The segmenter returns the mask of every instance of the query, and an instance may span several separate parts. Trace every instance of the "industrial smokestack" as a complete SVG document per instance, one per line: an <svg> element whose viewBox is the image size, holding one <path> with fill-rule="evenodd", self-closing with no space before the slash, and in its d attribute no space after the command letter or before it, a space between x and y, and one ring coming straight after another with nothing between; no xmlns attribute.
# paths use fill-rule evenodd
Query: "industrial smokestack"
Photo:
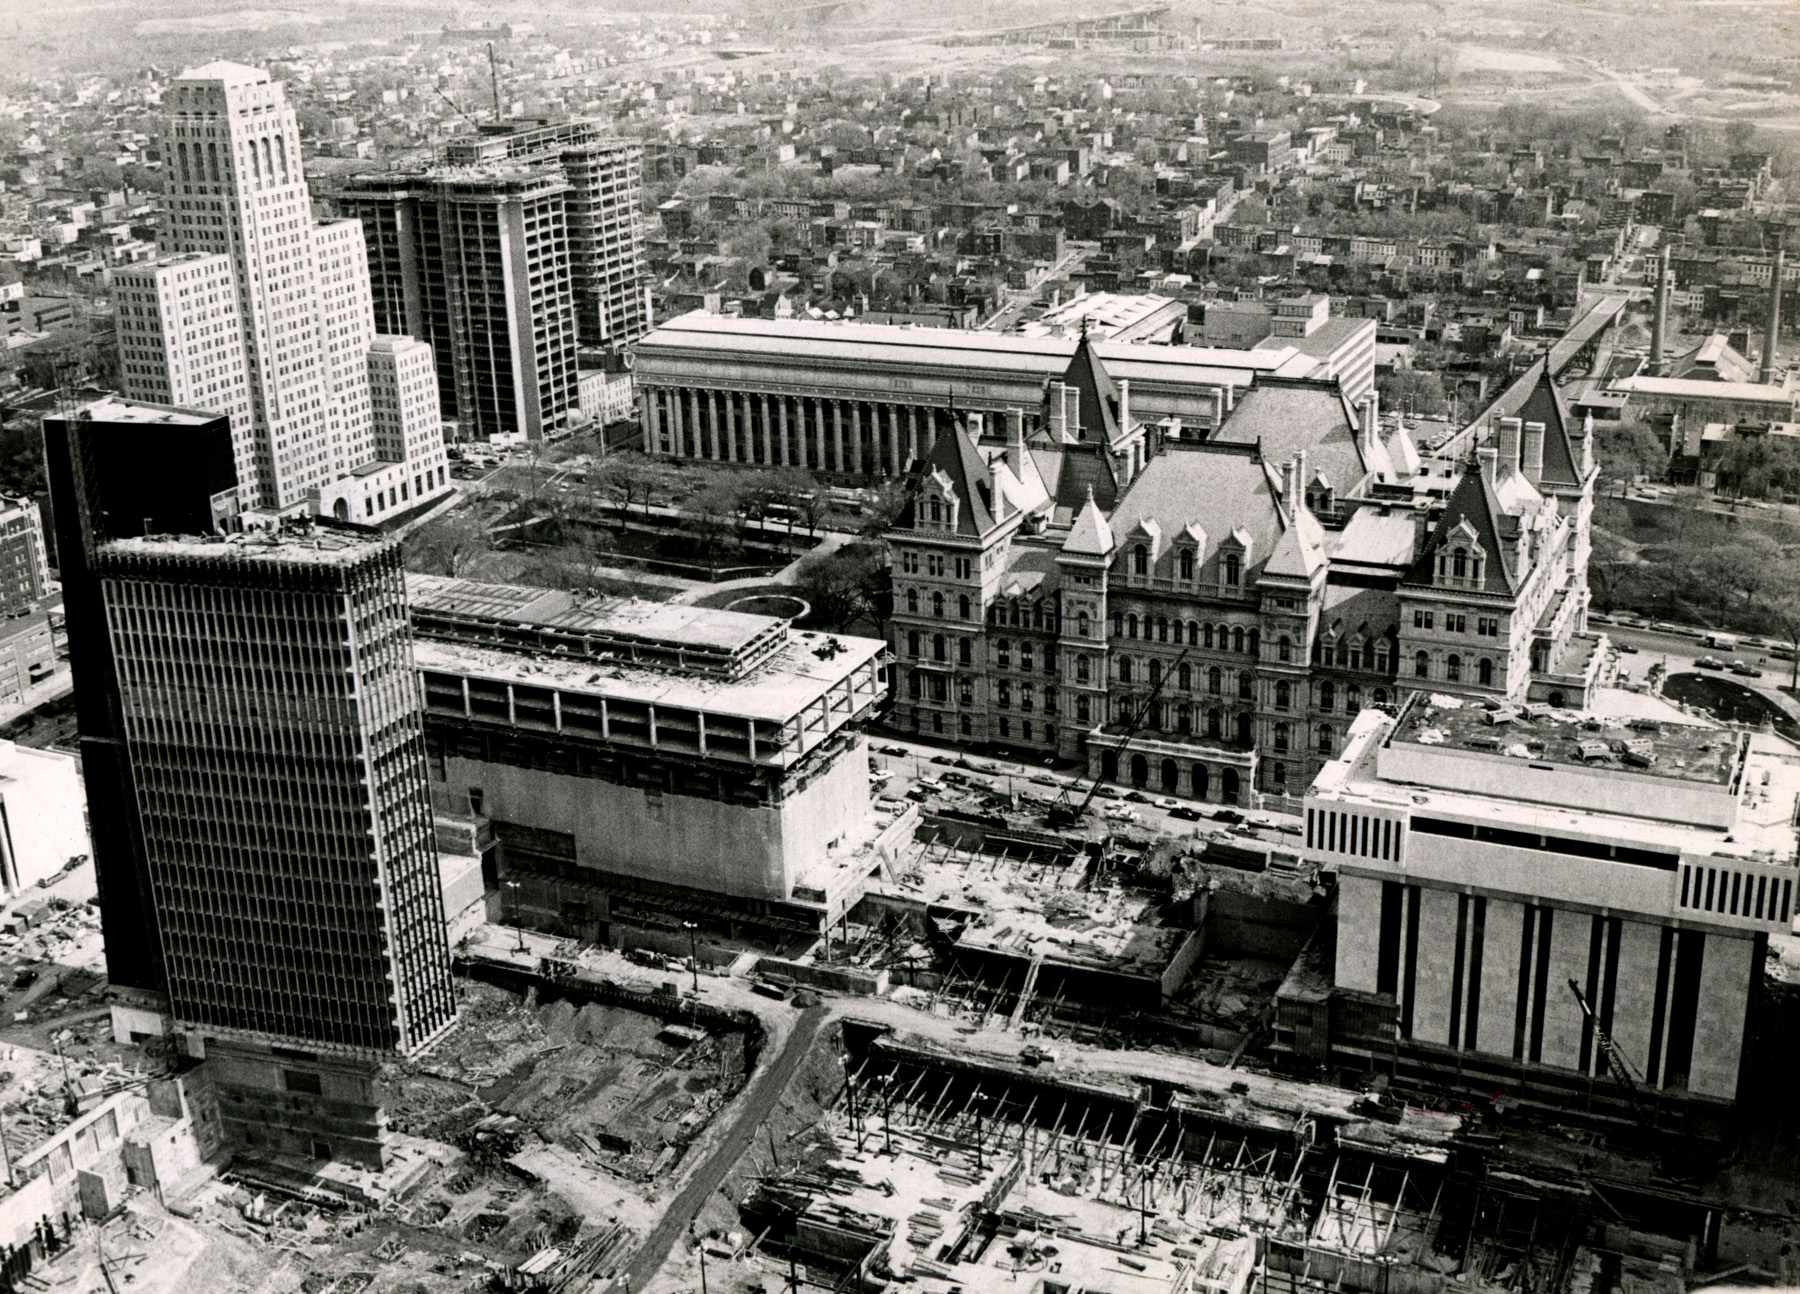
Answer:
<svg viewBox="0 0 1800 1294"><path fill-rule="evenodd" d="M1657 280L1655 285L1650 360L1651 376L1661 376L1665 374L1664 355L1666 337L1670 268L1670 247L1666 241L1660 251L1657 262Z"/></svg>
<svg viewBox="0 0 1800 1294"><path fill-rule="evenodd" d="M1759 379L1764 384L1773 384L1776 346L1779 332L1782 284L1785 264L1785 250L1781 240L1784 230L1778 230L1773 262L1764 344Z"/></svg>

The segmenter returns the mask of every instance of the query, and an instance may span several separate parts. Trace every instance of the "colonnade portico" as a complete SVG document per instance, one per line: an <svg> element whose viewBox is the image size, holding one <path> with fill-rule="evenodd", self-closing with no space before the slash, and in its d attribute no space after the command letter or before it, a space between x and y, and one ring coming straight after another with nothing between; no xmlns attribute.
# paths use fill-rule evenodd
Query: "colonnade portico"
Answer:
<svg viewBox="0 0 1800 1294"><path fill-rule="evenodd" d="M641 423L645 453L655 456L698 459L768 467L795 467L832 475L863 478L898 477L912 462L929 453L953 415L947 408L904 401L877 401L775 392L653 384L641 388Z"/></svg>

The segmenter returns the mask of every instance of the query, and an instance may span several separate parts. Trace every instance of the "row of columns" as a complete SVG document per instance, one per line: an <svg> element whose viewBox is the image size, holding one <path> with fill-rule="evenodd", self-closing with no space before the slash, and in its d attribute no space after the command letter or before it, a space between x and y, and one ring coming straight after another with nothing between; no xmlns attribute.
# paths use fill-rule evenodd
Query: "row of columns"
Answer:
<svg viewBox="0 0 1800 1294"><path fill-rule="evenodd" d="M684 457L771 467L795 467L847 476L899 476L913 460L931 453L945 411L932 406L691 387L655 386L645 388L642 411L645 452L654 456Z"/></svg>

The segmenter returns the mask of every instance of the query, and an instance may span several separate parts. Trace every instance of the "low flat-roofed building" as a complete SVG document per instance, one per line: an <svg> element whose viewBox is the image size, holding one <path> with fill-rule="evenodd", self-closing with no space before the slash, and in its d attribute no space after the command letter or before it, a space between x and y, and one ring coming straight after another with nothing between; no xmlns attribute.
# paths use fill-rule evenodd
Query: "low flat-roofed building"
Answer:
<svg viewBox="0 0 1800 1294"><path fill-rule="evenodd" d="M0 741L0 886L6 894L16 894L58 874L77 857L86 857L90 850L85 814L85 801L77 759L68 753L19 746L12 741Z"/></svg>
<svg viewBox="0 0 1800 1294"><path fill-rule="evenodd" d="M1638 1120L1695 1135L1718 1135L1737 1092L1743 1051L1769 934L1789 930L1794 916L1800 757L1777 738L1689 722L1618 719L1535 706L1507 707L1422 692L1395 717L1369 710L1358 718L1340 757L1321 772L1306 797L1305 854L1339 876L1329 1064L1339 1070L1391 1070L1397 1081L1446 1083L1608 1118ZM1285 1045L1303 1055L1310 1049L1290 1033Z"/></svg>
<svg viewBox="0 0 1800 1294"><path fill-rule="evenodd" d="M1031 337L1060 337L1084 328L1097 339L1125 342L1171 343L1180 339L1187 317L1186 305L1178 300L1153 294L1126 294L1099 292L1080 295L1019 326L1019 335Z"/></svg>
<svg viewBox="0 0 1800 1294"><path fill-rule="evenodd" d="M872 811L863 724L887 692L885 644L877 640L799 631L777 618L604 596L585 600L545 590L414 575L410 582L416 661L424 683L432 780L439 806L489 819L499 850L497 874L518 882L519 919L604 939L618 923L668 924L683 907L799 935L839 916L860 896L887 823Z"/></svg>
<svg viewBox="0 0 1800 1294"><path fill-rule="evenodd" d="M1283 323L1301 322L1300 318L1278 314L1275 321L1276 333L1255 344L1252 350L1261 351L1291 348L1315 360L1318 367L1317 377L1338 379L1352 403L1359 403L1374 391L1376 324L1374 319L1335 317L1303 317L1305 332L1284 334L1281 330ZM1304 302L1315 298L1300 298Z"/></svg>
<svg viewBox="0 0 1800 1294"><path fill-rule="evenodd" d="M55 672L56 664L50 609L44 608L7 620L0 620L0 709L24 704L31 688L50 679Z"/></svg>
<svg viewBox="0 0 1800 1294"><path fill-rule="evenodd" d="M1637 375L1613 382L1606 388L1609 393L1626 395L1628 407L1641 415L1676 414L1685 421L1764 422L1788 422L1800 419L1800 398L1788 386L1747 382Z"/></svg>

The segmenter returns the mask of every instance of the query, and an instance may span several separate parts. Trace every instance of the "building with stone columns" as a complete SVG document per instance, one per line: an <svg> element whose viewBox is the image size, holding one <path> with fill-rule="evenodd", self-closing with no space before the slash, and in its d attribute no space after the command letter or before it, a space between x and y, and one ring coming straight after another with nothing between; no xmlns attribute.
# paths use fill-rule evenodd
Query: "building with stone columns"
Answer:
<svg viewBox="0 0 1800 1294"><path fill-rule="evenodd" d="M645 448L649 454L769 467L796 466L833 479L858 483L900 476L930 452L945 429L973 414L987 428L1018 422L1028 436L1047 431L1067 415L1047 397L1076 350L1078 340L814 321L739 319L695 312L667 321L638 342L634 359ZM1222 424L1235 402L1259 377L1324 378L1340 359L1308 354L1296 344L1244 351L1091 341L1115 382L1129 421L1176 424L1203 433ZM1369 371L1343 375L1347 391L1372 387L1373 349L1363 356Z"/></svg>
<svg viewBox="0 0 1800 1294"><path fill-rule="evenodd" d="M1354 406L1338 382L1264 375L1233 397L1218 424L1149 421L1101 347L1084 338L1030 415L992 421L972 410L953 417L909 478L910 498L888 535L894 597L890 636L896 667L891 724L958 743L1085 761L1092 774L1194 799L1243 803L1254 793L1293 797L1341 750L1346 730L1365 707L1393 707L1416 689L1580 705L1606 665L1604 640L1585 632L1587 534L1594 476L1587 437L1576 439L1552 385L1545 388L1556 443L1541 420L1509 419L1471 462L1422 461L1403 429L1382 430L1374 396Z"/></svg>

